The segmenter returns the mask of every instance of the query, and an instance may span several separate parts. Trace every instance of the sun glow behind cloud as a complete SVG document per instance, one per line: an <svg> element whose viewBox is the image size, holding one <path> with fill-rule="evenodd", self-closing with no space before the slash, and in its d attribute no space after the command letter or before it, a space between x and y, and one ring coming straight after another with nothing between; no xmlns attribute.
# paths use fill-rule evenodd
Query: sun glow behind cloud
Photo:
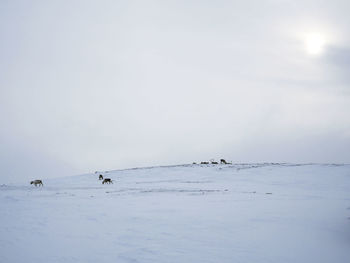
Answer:
<svg viewBox="0 0 350 263"><path fill-rule="evenodd" d="M309 33L311 34L307 34L305 38L305 47L308 54L313 55L320 55L325 52L326 40L325 36L319 33Z"/></svg>

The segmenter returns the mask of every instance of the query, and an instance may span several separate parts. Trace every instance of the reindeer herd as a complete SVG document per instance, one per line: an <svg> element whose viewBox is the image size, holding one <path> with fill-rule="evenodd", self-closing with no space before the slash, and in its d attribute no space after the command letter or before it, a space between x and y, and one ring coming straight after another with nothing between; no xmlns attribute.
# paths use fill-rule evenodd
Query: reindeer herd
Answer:
<svg viewBox="0 0 350 263"><path fill-rule="evenodd" d="M102 174L99 175L99 180L102 180L102 184L113 184L113 180L110 178L104 178ZM43 186L43 184L42 180L33 180L35 181L31 181L30 184L35 186L35 187L39 186Z"/></svg>
<svg viewBox="0 0 350 263"><path fill-rule="evenodd" d="M104 178L102 174L99 175L99 180L102 180L102 184L113 184L113 180L109 178ZM43 186L43 184L42 180L33 180L35 181L31 181L30 184L32 184L37 187L38 186Z"/></svg>
<svg viewBox="0 0 350 263"><path fill-rule="evenodd" d="M218 162L213 159L212 158L209 162L207 161L203 161L199 163L201 164L212 164L216 165L219 164ZM232 162L228 162L224 159L220 159L220 164L228 164L232 164ZM195 162L192 164L196 164Z"/></svg>
<svg viewBox="0 0 350 263"><path fill-rule="evenodd" d="M102 179L102 184L113 184L113 180L110 178L104 178L102 174L99 174L98 180L99 178L100 182ZM43 186L43 184L42 180L35 180L30 182L31 186L32 184L36 187L39 186ZM213 160L215 159L211 159L210 162L204 161L199 163L202 164L217 164L219 163ZM232 164L232 162L226 162L226 160L224 159L220 159L220 164ZM196 164L195 162L192 164ZM97 173L99 172L95 172L95 174Z"/></svg>
<svg viewBox="0 0 350 263"><path fill-rule="evenodd" d="M113 185L113 180L109 178L103 178L103 176L101 173L99 176L99 180L102 180L102 184L111 184L112 183Z"/></svg>

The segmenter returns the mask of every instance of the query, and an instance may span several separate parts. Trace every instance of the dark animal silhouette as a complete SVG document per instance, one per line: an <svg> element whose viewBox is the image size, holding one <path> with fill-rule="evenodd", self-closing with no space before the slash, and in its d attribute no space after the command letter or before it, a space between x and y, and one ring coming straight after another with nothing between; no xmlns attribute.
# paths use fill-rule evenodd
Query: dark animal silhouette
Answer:
<svg viewBox="0 0 350 263"><path fill-rule="evenodd" d="M101 173L99 176L99 180L103 180L103 175Z"/></svg>
<svg viewBox="0 0 350 263"><path fill-rule="evenodd" d="M221 159L220 162L222 164L227 164L227 163L225 159Z"/></svg>
<svg viewBox="0 0 350 263"><path fill-rule="evenodd" d="M37 185L42 186L43 186L42 180L33 180L35 181L31 181L30 184L34 184L35 186L39 186Z"/></svg>
<svg viewBox="0 0 350 263"><path fill-rule="evenodd" d="M214 161L212 161L211 164L218 164L218 162Z"/></svg>
<svg viewBox="0 0 350 263"><path fill-rule="evenodd" d="M201 162L201 164L209 164L209 162Z"/></svg>
<svg viewBox="0 0 350 263"><path fill-rule="evenodd" d="M105 178L102 183L103 184L107 183L110 184L112 183L113 185L113 181L109 178Z"/></svg>

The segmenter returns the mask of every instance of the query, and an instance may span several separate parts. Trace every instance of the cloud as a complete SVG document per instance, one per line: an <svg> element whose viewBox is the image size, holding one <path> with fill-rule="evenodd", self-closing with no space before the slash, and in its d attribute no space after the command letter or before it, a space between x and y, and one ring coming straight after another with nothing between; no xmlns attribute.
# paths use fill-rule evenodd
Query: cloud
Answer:
<svg viewBox="0 0 350 263"><path fill-rule="evenodd" d="M326 49L328 50L327 51L324 60L327 65L329 68L334 74L337 80L342 84L348 88L350 88L350 74L349 76L350 68L350 47L331 46Z"/></svg>
<svg viewBox="0 0 350 263"><path fill-rule="evenodd" d="M160 1L104 1L100 2L72 1L68 7L62 1L14 2L1 2L0 33L3 37L0 43L0 117L5 131L0 135L7 148L1 152L12 168L18 159L27 162L31 175L35 175L43 158L47 170L59 171L59 166L79 172L192 161L193 159L208 158L227 154L243 161L240 154L248 148L243 160L250 161L249 155L265 161L263 141L278 141L287 148L293 145L296 138L322 137L330 145L332 136L347 138L346 131L349 127L349 97L338 91L348 85L349 54L346 43L346 31L350 27L344 1L329 2L325 7L316 1L269 1L221 1L217 2L183 1L168 2ZM303 41L297 39L297 33L309 28L324 28L324 24L335 31L343 32L344 40L336 43L327 50L324 57L312 58L304 53ZM306 146L302 160L309 161L308 156L317 156L320 161L328 160ZM272 161L284 154L283 147L274 147L268 157ZM344 153L328 157L330 162L343 161ZM289 161L301 160L297 154L286 157ZM6 152L13 152L13 158L6 157ZM254 141L257 147L245 147ZM304 145L309 140L301 140Z"/></svg>
<svg viewBox="0 0 350 263"><path fill-rule="evenodd" d="M328 48L327 53L326 59L330 62L339 67L342 69L347 70L350 68L350 48L332 46Z"/></svg>

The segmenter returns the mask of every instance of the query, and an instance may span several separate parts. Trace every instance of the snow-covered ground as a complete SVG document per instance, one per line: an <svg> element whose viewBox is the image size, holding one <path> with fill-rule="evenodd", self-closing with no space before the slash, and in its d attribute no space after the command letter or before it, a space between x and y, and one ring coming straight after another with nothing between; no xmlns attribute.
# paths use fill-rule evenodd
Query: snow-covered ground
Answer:
<svg viewBox="0 0 350 263"><path fill-rule="evenodd" d="M35 187L26 182L22 185L0 185L0 263L83 262L192 262L205 262L290 263L315 262L350 263L350 165L290 164L237 164L232 165L186 165L132 169L104 172L103 176L112 178L115 183L102 185L97 174L92 174L44 180L44 187Z"/></svg>

